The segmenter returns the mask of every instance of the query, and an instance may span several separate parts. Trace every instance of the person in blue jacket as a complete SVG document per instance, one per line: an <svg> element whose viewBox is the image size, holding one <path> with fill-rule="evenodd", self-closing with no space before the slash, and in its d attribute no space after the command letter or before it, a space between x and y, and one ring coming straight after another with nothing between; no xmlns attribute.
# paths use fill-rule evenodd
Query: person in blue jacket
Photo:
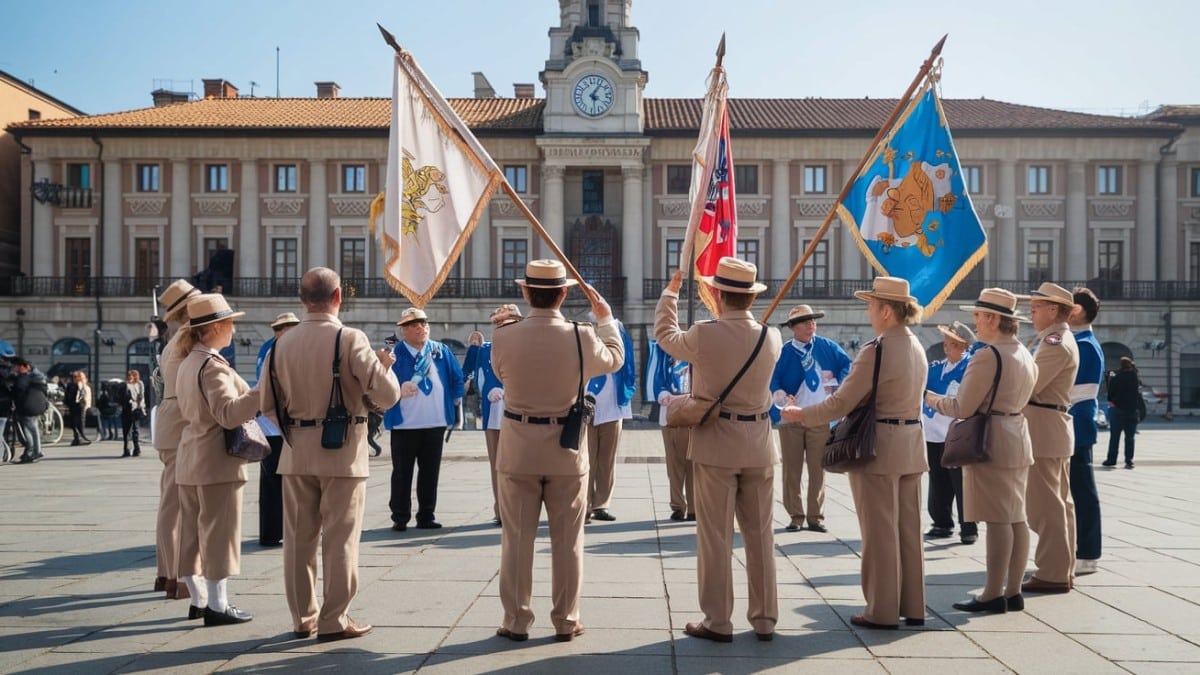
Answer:
<svg viewBox="0 0 1200 675"><path fill-rule="evenodd" d="M646 371L646 400L656 402L658 406L658 422L662 428L669 489L670 520L675 521L695 521L694 473L692 464L687 455L691 429L682 427L666 427L667 406L672 399L690 391L690 365L685 361L677 360L665 352L655 340L650 340Z"/></svg>
<svg viewBox="0 0 1200 675"><path fill-rule="evenodd" d="M953 533L953 508L957 506L960 528L960 541L964 544L974 544L978 539L977 523L963 520L963 480L961 468L945 469L941 464L948 429L952 419L923 404L922 422L925 435L929 468L929 486L927 509L932 521L932 526L925 536L932 539L952 537ZM949 397L955 397L970 360L971 345L980 345L973 331L961 322L955 321L949 326L937 326L942 336L946 358L929 363L926 391Z"/></svg>
<svg viewBox="0 0 1200 675"><path fill-rule="evenodd" d="M780 423L780 408L791 405L804 408L822 402L832 394L848 374L852 362L842 347L830 339L816 335L817 319L826 316L808 305L799 305L789 311L787 321L779 325L792 329L793 339L784 344L770 383L775 405L770 411L772 420L778 424L782 461L783 487L783 504L790 517L787 531L797 531L807 524L808 529L819 532L827 532L824 522L824 469L821 462L830 431L828 423L809 427L796 423ZM806 465L809 473L806 501L801 499L802 475Z"/></svg>
<svg viewBox="0 0 1200 675"><path fill-rule="evenodd" d="M283 533L283 478L278 473L278 466L282 451L283 441L282 433L278 426L260 412L255 419L263 432L271 451L269 455L261 461L259 474L260 500L259 519L259 539L262 546L278 546L282 543ZM274 335L264 342L257 355L255 372L257 381L262 378L262 369L269 353L280 336L300 323L300 319L292 312L285 312L278 315L270 325Z"/></svg>
<svg viewBox="0 0 1200 675"><path fill-rule="evenodd" d="M391 433L392 473L390 507L394 531L405 531L412 516L412 489L415 463L418 508L415 515L417 529L435 529L443 527L435 518L439 472L446 429L456 424L456 410L464 394L464 376L457 359L446 345L430 339L427 314L421 308L407 308L397 322L402 334L393 351L396 360L392 367L401 385L401 399L384 415L384 425Z"/></svg>
<svg viewBox="0 0 1200 675"><path fill-rule="evenodd" d="M587 392L594 396L596 401L595 414L588 427L587 438L590 468L588 480L588 508L586 522L593 520L612 521L616 519L609 510L614 484L615 461L624 419L632 418L632 401L637 389L632 340L621 322L616 321L624 347L626 356L623 366L615 372L593 378L587 384Z"/></svg>
<svg viewBox="0 0 1200 675"><path fill-rule="evenodd" d="M496 456L504 407L504 392L503 385L493 371L491 364L492 343L484 340L483 334L475 330L468 338L469 345L464 361L463 370L468 379L473 379L481 399L482 417L491 476L491 483L493 495L493 525L502 526L498 503ZM523 318L519 308L516 304L505 304L495 309L490 316L491 325L498 327Z"/></svg>
<svg viewBox="0 0 1200 675"><path fill-rule="evenodd" d="M1077 287L1072 290L1075 307L1068 319L1079 349L1080 363L1070 397L1074 431L1074 449L1070 464L1070 487L1075 510L1068 510L1068 531L1074 531L1074 541L1076 548L1076 563L1074 574L1078 576L1096 572L1101 554L1101 514L1099 498L1093 471L1093 449L1097 439L1098 427L1096 420L1099 388L1105 371L1103 351L1093 331L1092 325L1098 314L1100 303L1094 293L1085 287Z"/></svg>

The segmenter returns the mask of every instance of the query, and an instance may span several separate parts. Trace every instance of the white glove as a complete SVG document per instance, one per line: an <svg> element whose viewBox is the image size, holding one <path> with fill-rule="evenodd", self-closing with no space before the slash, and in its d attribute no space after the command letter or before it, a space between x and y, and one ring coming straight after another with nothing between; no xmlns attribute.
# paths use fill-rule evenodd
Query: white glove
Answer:
<svg viewBox="0 0 1200 675"><path fill-rule="evenodd" d="M489 391L488 396L488 400L493 403L498 402L502 400L504 396L503 388L496 387Z"/></svg>
<svg viewBox="0 0 1200 675"><path fill-rule="evenodd" d="M777 390L772 395L773 404L779 408L785 407L791 403L793 399L784 390Z"/></svg>
<svg viewBox="0 0 1200 675"><path fill-rule="evenodd" d="M658 394L657 402L660 406L664 406L668 404L674 397L670 392L665 391Z"/></svg>

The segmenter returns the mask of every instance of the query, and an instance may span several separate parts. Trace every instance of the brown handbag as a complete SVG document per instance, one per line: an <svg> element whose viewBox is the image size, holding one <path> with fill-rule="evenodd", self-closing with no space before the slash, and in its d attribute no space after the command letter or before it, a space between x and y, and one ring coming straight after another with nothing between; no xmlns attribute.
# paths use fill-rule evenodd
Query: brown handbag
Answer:
<svg viewBox="0 0 1200 675"><path fill-rule="evenodd" d="M724 400L744 374L760 352L765 339L767 327L764 325L754 349L737 374L716 400L712 400L695 396L691 394L674 397L667 405L666 426L670 428L692 428L705 425L713 419L712 413Z"/></svg>
<svg viewBox="0 0 1200 675"><path fill-rule="evenodd" d="M875 338L876 350L871 392L865 403L849 413L833 427L822 457L822 465L827 472L844 473L862 466L875 459L875 422L876 399L881 361L882 338Z"/></svg>
<svg viewBox="0 0 1200 675"><path fill-rule="evenodd" d="M941 462L942 468L959 468L966 465L986 462L991 460L987 445L987 436L990 422L992 418L992 410L998 389L1002 367L999 353L994 346L988 345L996 357L996 371L994 377L991 397L987 411L952 421L948 430Z"/></svg>

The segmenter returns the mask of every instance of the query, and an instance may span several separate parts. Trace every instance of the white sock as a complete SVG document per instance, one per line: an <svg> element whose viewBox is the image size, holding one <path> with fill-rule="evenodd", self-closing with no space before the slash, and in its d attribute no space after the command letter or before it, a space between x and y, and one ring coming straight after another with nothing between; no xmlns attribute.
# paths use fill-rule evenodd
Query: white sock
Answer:
<svg viewBox="0 0 1200 675"><path fill-rule="evenodd" d="M189 592L191 605L197 607L203 608L206 604L207 593L202 592L204 579L198 575L189 575L180 577L179 581L184 582Z"/></svg>
<svg viewBox="0 0 1200 675"><path fill-rule="evenodd" d="M207 607L216 612L224 612L228 607L226 579L215 580L207 580L208 600Z"/></svg>

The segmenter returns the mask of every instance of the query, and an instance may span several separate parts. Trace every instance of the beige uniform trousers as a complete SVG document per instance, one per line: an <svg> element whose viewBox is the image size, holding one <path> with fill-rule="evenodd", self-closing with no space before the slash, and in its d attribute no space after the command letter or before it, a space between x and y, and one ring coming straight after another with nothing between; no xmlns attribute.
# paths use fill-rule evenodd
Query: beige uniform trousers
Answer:
<svg viewBox="0 0 1200 675"><path fill-rule="evenodd" d="M551 571L552 623L557 634L571 633L579 622L579 600L582 592L584 527L587 475L535 475L498 472L498 483L502 532L499 592L504 612L503 627L514 633L528 633L534 619L532 608L533 564L535 542L542 506L546 508L549 529L552 565Z"/></svg>
<svg viewBox="0 0 1200 675"><path fill-rule="evenodd" d="M1029 471L1026 495L1026 506L1029 527L1038 535L1034 558L1036 570L1033 574L1040 580L1061 583L1069 582L1073 573L1074 561L1073 514L1074 506L1070 496L1069 475L1069 458L1036 458Z"/></svg>
<svg viewBox="0 0 1200 675"><path fill-rule="evenodd" d="M485 440L490 469L490 473L493 498L493 508L494 518L500 518L497 484L497 472L496 467L498 446L500 434L500 429L485 429Z"/></svg>
<svg viewBox="0 0 1200 675"><path fill-rule="evenodd" d="M178 571L178 562L181 518L179 493L175 480L175 471L176 449L163 449L158 452L163 468L160 478L160 500L157 514L156 533L157 576L175 580Z"/></svg>
<svg viewBox="0 0 1200 675"><path fill-rule="evenodd" d="M797 424L782 424L778 427L782 459L783 505L793 524L800 526L804 525L807 517L807 524L816 524L824 521L825 483L825 473L821 461L831 431L828 425L808 427ZM809 475L806 504L801 499L803 473L806 467Z"/></svg>
<svg viewBox="0 0 1200 675"><path fill-rule="evenodd" d="M284 588L296 631L309 630L315 624L319 634L342 632L347 627L349 607L357 593L359 548L364 510L366 478L299 475L284 475ZM316 587L318 542L321 546L323 575L323 602L318 609Z"/></svg>
<svg viewBox="0 0 1200 675"><path fill-rule="evenodd" d="M902 475L884 474L868 474L861 471L851 471L848 475L860 527L862 544L861 581L866 603L865 618L876 624L897 625L900 618L925 618L925 594L921 524L921 474Z"/></svg>
<svg viewBox="0 0 1200 675"><path fill-rule="evenodd" d="M587 433L590 473L588 477L588 511L609 508L614 485L615 463L618 445L622 429L622 420L589 426Z"/></svg>
<svg viewBox="0 0 1200 675"><path fill-rule="evenodd" d="M732 634L733 587L731 562L735 513L744 544L748 592L747 619L756 633L773 633L779 616L774 551L772 508L773 504L774 467L726 468L694 463L696 495L698 596L700 608L704 615L703 625L712 631L724 635Z"/></svg>
<svg viewBox="0 0 1200 675"><path fill-rule="evenodd" d="M687 457L691 429L663 427L662 432L665 450L667 475L669 484L669 504L672 511L680 511L686 515L695 513L695 501L694 472L692 463Z"/></svg>
<svg viewBox="0 0 1200 675"><path fill-rule="evenodd" d="M180 505L180 540L178 570L178 577L201 574L209 580L223 579L240 573L241 522L243 482L197 486L178 486Z"/></svg>

